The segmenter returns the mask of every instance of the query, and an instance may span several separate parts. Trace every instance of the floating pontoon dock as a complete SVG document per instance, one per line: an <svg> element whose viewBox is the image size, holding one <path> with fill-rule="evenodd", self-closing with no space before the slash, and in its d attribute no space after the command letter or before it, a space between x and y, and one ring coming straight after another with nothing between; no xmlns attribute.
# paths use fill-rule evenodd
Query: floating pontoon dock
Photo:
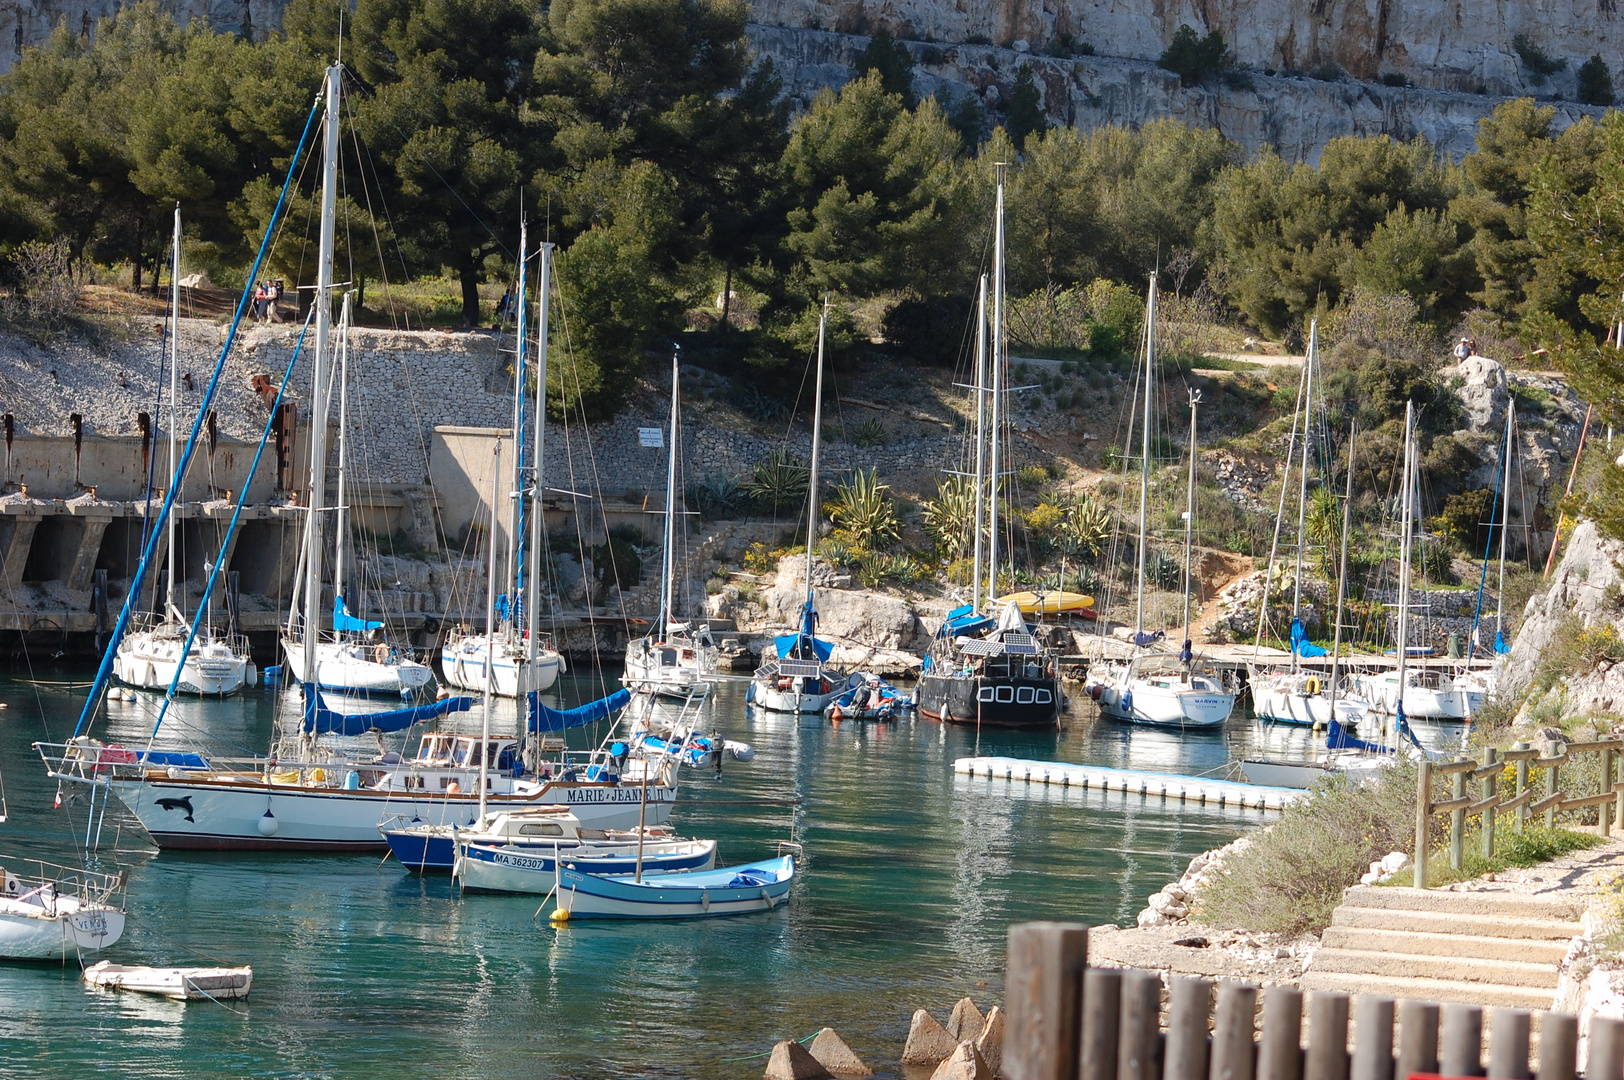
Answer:
<svg viewBox="0 0 1624 1080"><path fill-rule="evenodd" d="M1279 810L1308 794L1304 790L1263 786L1211 778L1002 757L970 757L955 760L954 771L961 775L1037 783L1068 787L1154 796L1223 807Z"/></svg>

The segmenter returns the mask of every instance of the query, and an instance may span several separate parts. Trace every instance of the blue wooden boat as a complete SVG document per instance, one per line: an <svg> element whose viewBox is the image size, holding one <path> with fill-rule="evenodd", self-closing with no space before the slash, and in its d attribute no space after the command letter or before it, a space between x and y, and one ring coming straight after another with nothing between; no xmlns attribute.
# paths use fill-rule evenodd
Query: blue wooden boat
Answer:
<svg viewBox="0 0 1624 1080"><path fill-rule="evenodd" d="M786 902L796 872L793 856L784 856L755 863L704 871L646 875L639 881L632 875L594 874L566 865L560 873L554 921L566 921L576 918L616 918L661 919L710 917L768 911Z"/></svg>
<svg viewBox="0 0 1624 1080"><path fill-rule="evenodd" d="M535 844L462 843L455 874L465 891L547 894L555 888L557 863L602 875L634 875L638 866L637 844L617 841L608 844L584 842L555 849ZM712 869L715 864L717 845L715 840L649 840L644 843L641 862L644 875Z"/></svg>

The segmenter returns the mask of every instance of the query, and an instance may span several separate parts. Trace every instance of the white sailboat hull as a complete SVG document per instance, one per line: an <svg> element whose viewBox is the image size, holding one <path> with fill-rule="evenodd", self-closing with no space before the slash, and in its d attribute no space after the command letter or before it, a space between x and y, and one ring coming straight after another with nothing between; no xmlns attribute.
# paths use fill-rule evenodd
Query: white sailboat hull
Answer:
<svg viewBox="0 0 1624 1080"><path fill-rule="evenodd" d="M1407 718L1451 720L1465 720L1471 716L1471 702L1468 694L1457 687L1445 676L1438 676L1440 685L1430 686L1410 684L1403 688L1403 707ZM1386 672L1367 677L1360 683L1373 711L1388 715L1394 715L1399 698L1398 677L1396 672Z"/></svg>
<svg viewBox="0 0 1624 1080"><path fill-rule="evenodd" d="M811 693L788 691L758 681L752 684L754 691L752 702L764 710L784 713L821 714L843 691L844 687L825 693Z"/></svg>
<svg viewBox="0 0 1624 1080"><path fill-rule="evenodd" d="M1181 687L1177 684L1163 685L1171 680L1139 678L1115 679L1107 677L1087 684L1088 693L1107 717L1127 723L1184 730L1220 728L1227 720L1233 709L1235 694L1203 688Z"/></svg>
<svg viewBox="0 0 1624 1080"><path fill-rule="evenodd" d="M393 659L385 647L336 642L320 642L316 647L318 684L321 689L360 694L412 696L432 683L433 673L429 667L411 660ZM294 680L300 683L307 682L303 644L286 638L282 644L286 662ZM370 650L384 650L385 659L380 661L365 655Z"/></svg>
<svg viewBox="0 0 1624 1080"><path fill-rule="evenodd" d="M1334 715L1330 698L1322 692L1310 693L1288 687L1273 685L1266 681L1252 683L1254 713L1260 719L1275 723L1322 728L1327 726ZM1334 718L1345 726L1354 725L1369 711L1369 704L1357 698L1339 697L1335 704Z"/></svg>
<svg viewBox="0 0 1624 1080"><path fill-rule="evenodd" d="M388 849L378 827L388 819L420 822L432 825L468 825L478 817L478 793L413 794L267 783L262 776L243 775L205 779L117 780L110 782L121 800L134 813L161 849L363 851ZM640 786L549 781L537 787L529 784L514 794L489 796L488 811L555 805L568 806L587 829L633 829L639 825ZM650 826L663 823L670 815L676 791L664 784L648 786L643 821Z"/></svg>
<svg viewBox="0 0 1624 1080"><path fill-rule="evenodd" d="M125 926L125 914L118 909L93 903L83 903L72 897L61 897L43 908L21 900L0 899L0 959L66 959L87 951L97 951L108 947L119 941Z"/></svg>
<svg viewBox="0 0 1624 1080"><path fill-rule="evenodd" d="M552 649L538 649L534 669L530 667L523 649L498 635L493 653L490 639L482 635L448 643L441 648L441 669L444 680L456 688L484 692L486 653L491 653L492 691L498 696L519 697L532 692L543 692L551 688L566 665L561 655Z"/></svg>
<svg viewBox="0 0 1624 1080"><path fill-rule="evenodd" d="M114 663L114 676L127 685L140 689L167 691L172 683L185 639L166 632L148 631L132 635L120 644ZM191 695L224 696L238 692L248 680L250 666L246 657L238 655L224 642L195 642L181 667L177 691Z"/></svg>
<svg viewBox="0 0 1624 1080"><path fill-rule="evenodd" d="M630 688L646 690L668 696L685 697L699 684L716 675L718 667L718 651L714 646L685 642L667 644L643 637L628 644L622 683Z"/></svg>
<svg viewBox="0 0 1624 1080"><path fill-rule="evenodd" d="M1393 756L1361 756L1344 759L1333 759L1323 762L1264 759L1249 759L1242 762L1241 771L1248 782L1258 785L1304 789L1329 776L1343 774L1357 781L1368 779L1395 760Z"/></svg>

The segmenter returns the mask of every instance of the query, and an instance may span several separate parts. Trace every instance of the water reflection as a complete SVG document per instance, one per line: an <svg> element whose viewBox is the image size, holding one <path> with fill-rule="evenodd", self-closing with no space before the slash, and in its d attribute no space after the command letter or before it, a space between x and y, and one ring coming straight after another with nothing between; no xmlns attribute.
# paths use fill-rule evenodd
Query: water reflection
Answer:
<svg viewBox="0 0 1624 1080"><path fill-rule="evenodd" d="M0 966L0 1038L39 1075L81 1076L85 1060L117 1061L121 1075L146 1076L451 1074L759 1077L762 1060L738 1060L830 1024L876 1060L896 1060L912 1008L946 1009L962 994L997 1000L1007 923L1034 918L1125 922L1196 853L1267 819L1261 813L954 775L953 760L979 752L1174 772L1218 771L1232 757L1309 747L1308 733L1235 718L1224 732L1190 737L1102 723L1083 705L1060 732L976 731L921 722L841 725L747 708L743 683L724 683L704 708L700 726L756 747L755 761L685 774L674 822L683 834L717 838L724 861L761 859L790 835L807 845L803 871L787 908L754 917L672 924L572 924L557 930L534 918L539 897L458 896L447 879L418 877L374 858L178 854L133 858L143 833L114 802L102 862L131 870L129 930L110 958L124 962L195 963L201 955L255 966L255 996L235 1013L207 1003L179 1006L84 991L74 969ZM52 811L53 790L28 742L70 734L82 703L81 672L39 685L0 681L0 700L10 704L0 736L13 838L69 854L84 831L83 800ZM158 744L178 749L195 736L238 752L264 752L278 717L297 716L297 698L262 689L222 702L176 702ZM157 711L151 697L110 706L105 732L118 742L145 744ZM603 695L604 679L591 671L562 678L548 703L566 708ZM517 703L498 699L492 727L517 731ZM479 729L479 706L451 719L460 731ZM572 748L598 742L602 727L569 733Z"/></svg>

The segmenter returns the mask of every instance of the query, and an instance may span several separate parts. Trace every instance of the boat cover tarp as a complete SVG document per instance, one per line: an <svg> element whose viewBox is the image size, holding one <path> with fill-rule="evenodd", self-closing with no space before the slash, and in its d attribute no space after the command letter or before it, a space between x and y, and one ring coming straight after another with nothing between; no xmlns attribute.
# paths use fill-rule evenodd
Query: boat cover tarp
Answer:
<svg viewBox="0 0 1624 1080"><path fill-rule="evenodd" d="M948 612L941 629L937 632L939 637L952 639L957 637L982 635L993 628L995 624L993 620L977 613L971 605L963 605Z"/></svg>
<svg viewBox="0 0 1624 1080"><path fill-rule="evenodd" d="M1496 654L1503 655L1509 654L1510 648L1505 641L1502 631L1497 631L1494 644L1494 650Z"/></svg>
<svg viewBox="0 0 1624 1080"><path fill-rule="evenodd" d="M347 612L345 599L339 595L335 600L333 619L333 624L335 632L365 632L382 628L382 622L365 620L354 617Z"/></svg>
<svg viewBox="0 0 1624 1080"><path fill-rule="evenodd" d="M1020 608L1013 600L1004 605L999 614L997 627L1000 632L1010 631L1024 633L1029 631L1023 614Z"/></svg>
<svg viewBox="0 0 1624 1080"><path fill-rule="evenodd" d="M1380 754L1392 754L1395 750L1350 735L1339 721L1332 719L1329 724L1327 732L1327 748L1332 750L1347 749Z"/></svg>
<svg viewBox="0 0 1624 1080"><path fill-rule="evenodd" d="M774 639L779 658L786 658L792 656L802 641L810 641L814 652L820 662L827 662L832 654L832 643L798 634L778 635Z"/></svg>
<svg viewBox="0 0 1624 1080"><path fill-rule="evenodd" d="M1156 631L1154 632L1139 632L1133 635L1133 643L1138 646L1145 647L1164 639L1165 635L1165 631Z"/></svg>
<svg viewBox="0 0 1624 1080"><path fill-rule="evenodd" d="M205 770L211 768L205 759L198 753L154 751L142 751L141 759L144 764L156 766L177 767L185 769Z"/></svg>
<svg viewBox="0 0 1624 1080"><path fill-rule="evenodd" d="M1293 651L1302 657L1325 657L1329 652L1323 647L1315 645L1308 640L1306 631L1300 619L1293 619L1291 630L1291 639Z"/></svg>
<svg viewBox="0 0 1624 1080"><path fill-rule="evenodd" d="M339 713L322 704L313 686L307 683L304 688L306 705L303 724L306 731L322 734L356 736L375 731L387 733L406 729L415 724L457 712L468 712L474 704L473 697L448 697L427 705L399 709L353 714Z"/></svg>
<svg viewBox="0 0 1624 1080"><path fill-rule="evenodd" d="M594 723L623 708L631 699L631 691L622 689L604 698L566 710L558 710L549 707L539 700L539 695L533 692L529 694L530 715L529 720L529 730L533 732L557 732Z"/></svg>

